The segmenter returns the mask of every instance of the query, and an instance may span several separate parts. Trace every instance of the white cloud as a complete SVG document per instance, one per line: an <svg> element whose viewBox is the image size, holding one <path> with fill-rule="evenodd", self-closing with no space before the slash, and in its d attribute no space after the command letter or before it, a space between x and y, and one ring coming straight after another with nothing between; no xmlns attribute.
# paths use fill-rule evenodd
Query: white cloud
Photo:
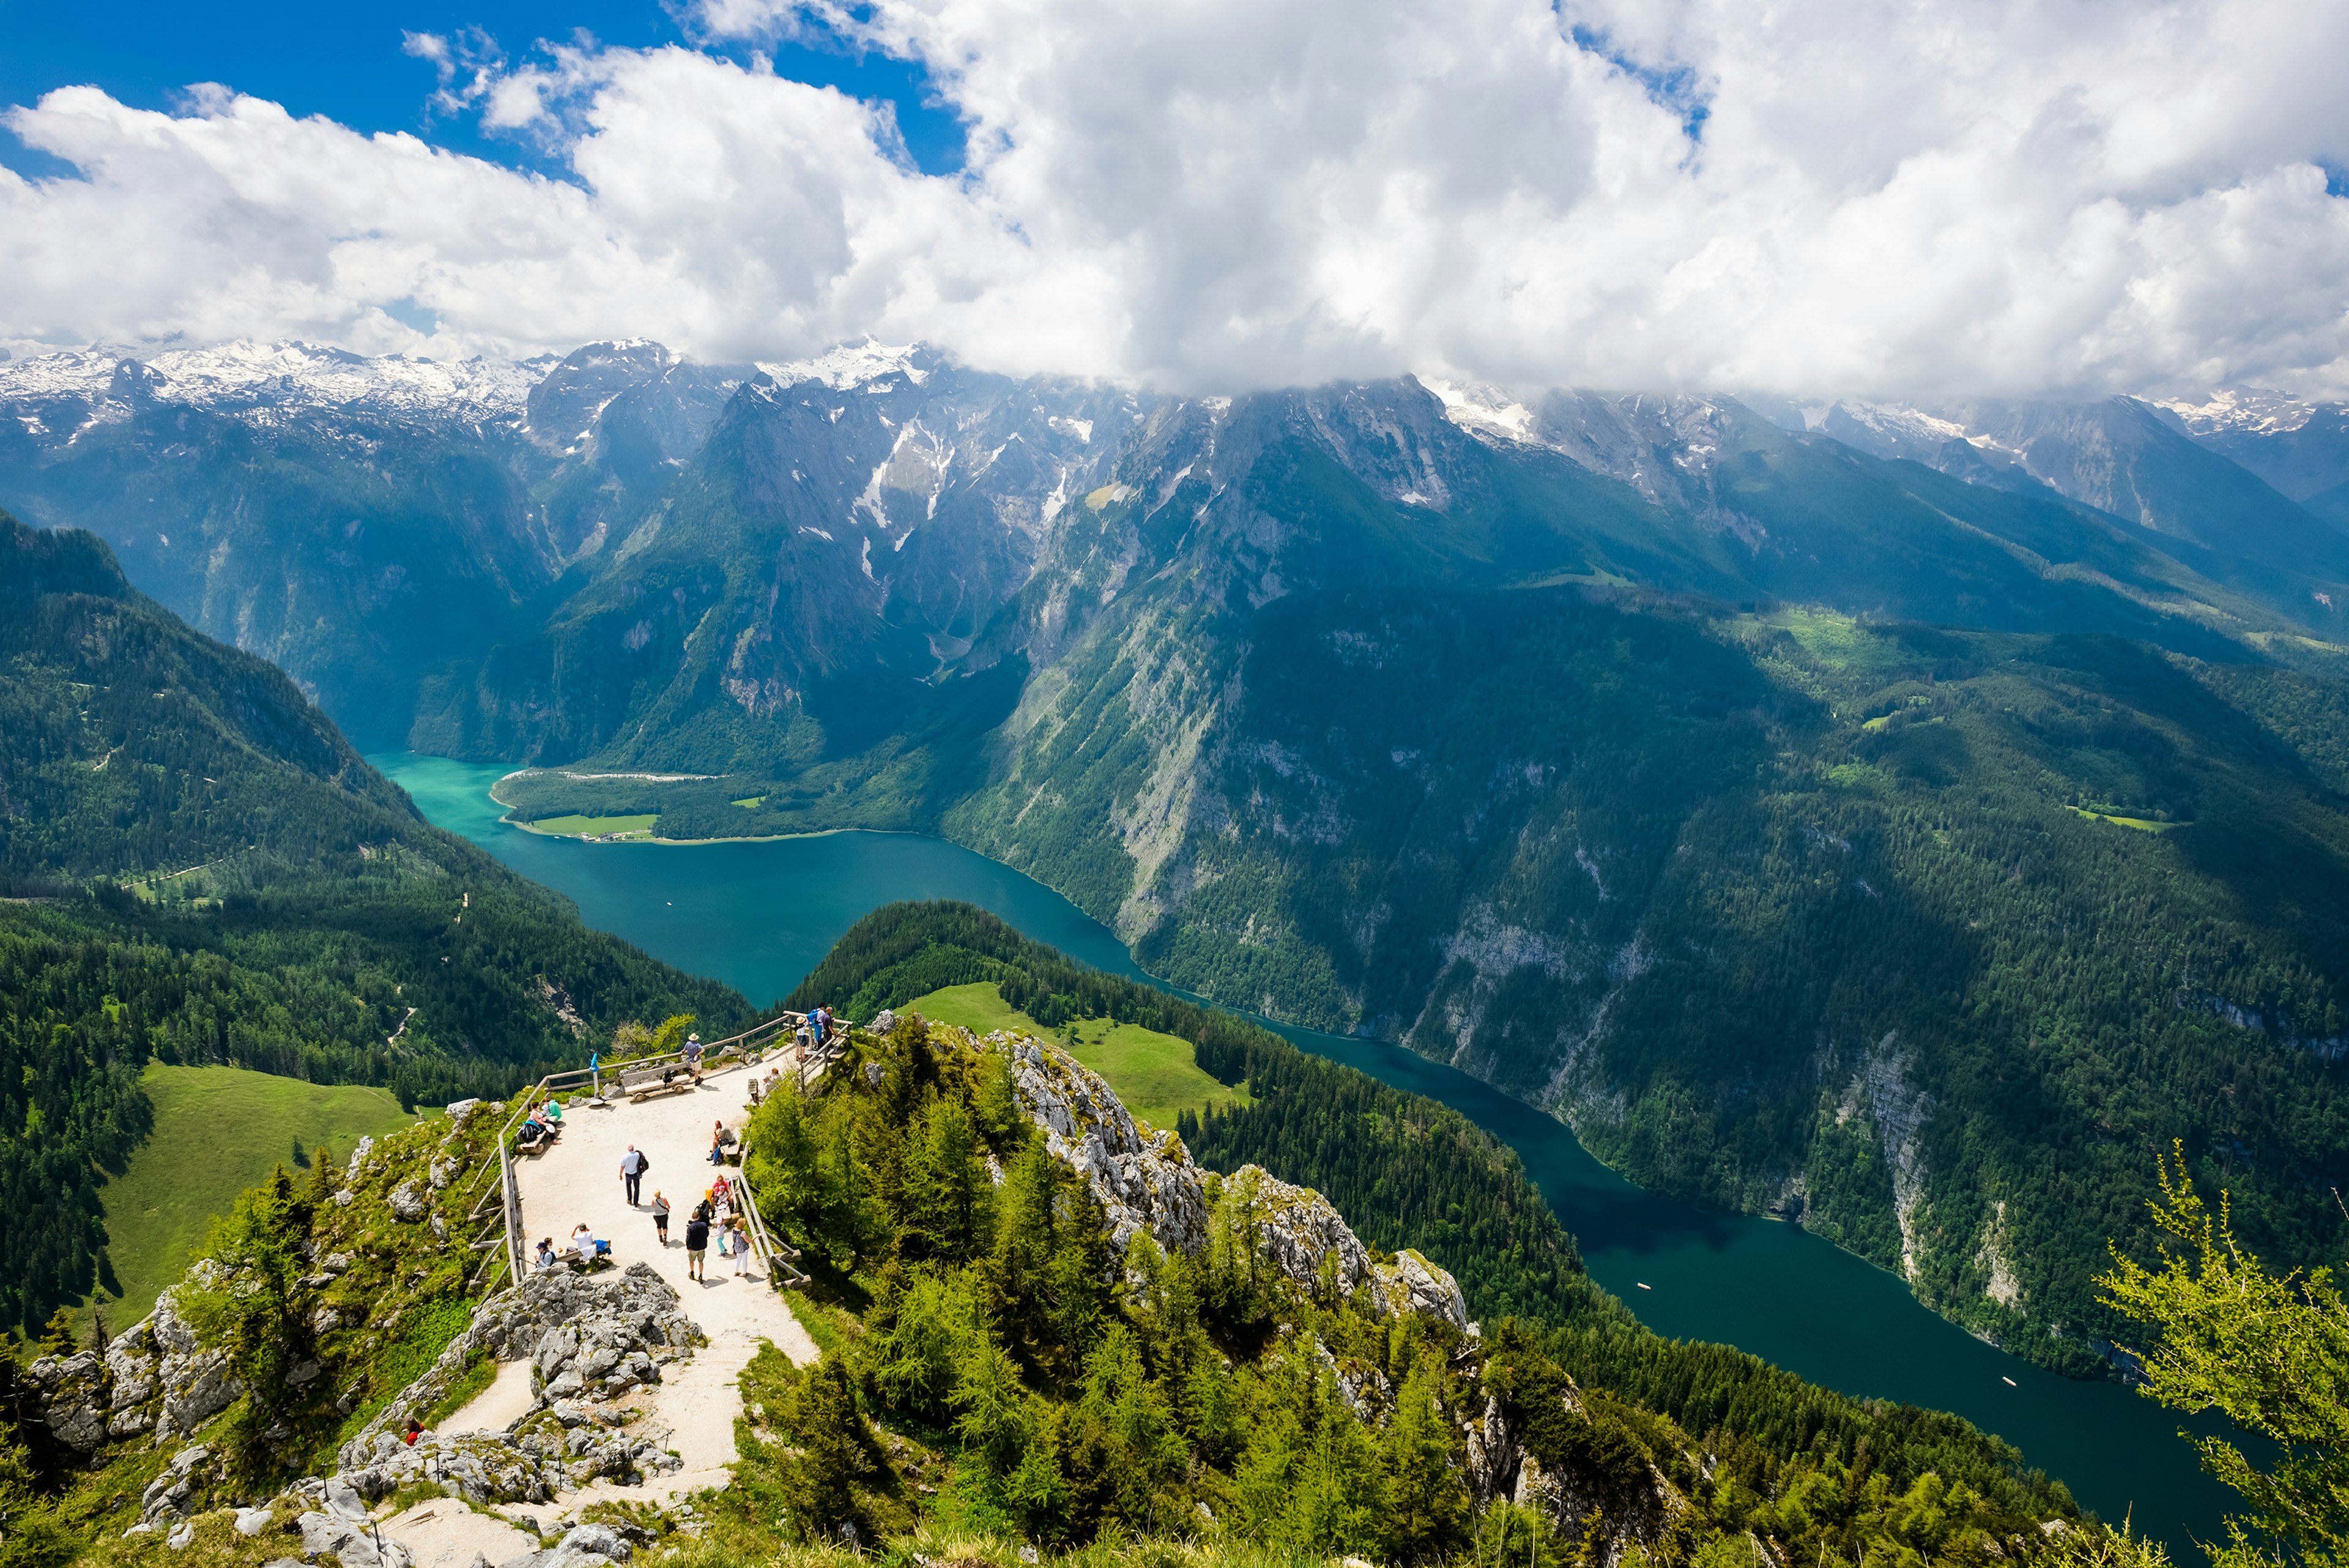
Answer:
<svg viewBox="0 0 2349 1568"><path fill-rule="evenodd" d="M739 41L825 26L920 63L972 132L968 171L934 179L904 167L886 111L688 49L558 48L515 67L476 42L413 36L409 50L441 67L441 99L561 154L576 183L546 180L216 93L166 117L75 88L10 115L17 135L78 167L84 179L0 181L0 338L311 337L367 350L557 349L591 337L645 334L705 357L789 358L844 337L926 337L976 363L1226 389L1436 367L1486 382L1821 389L1894 394L2179 389L2238 381L2349 391L2349 202L2328 195L2320 161L2349 157L2349 102L2327 75L2349 41L2349 10L2215 0L1797 6L1539 0L881 0L868 7L704 0L699 29ZM409 299L439 323L423 339L381 309Z"/></svg>

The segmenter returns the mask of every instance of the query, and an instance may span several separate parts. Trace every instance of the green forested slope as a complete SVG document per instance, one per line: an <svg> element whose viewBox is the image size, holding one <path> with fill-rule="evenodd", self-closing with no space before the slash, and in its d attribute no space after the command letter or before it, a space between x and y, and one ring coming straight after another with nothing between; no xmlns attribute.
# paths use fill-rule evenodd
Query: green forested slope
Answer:
<svg viewBox="0 0 2349 1568"><path fill-rule="evenodd" d="M199 637L123 584L105 546L86 534L36 532L0 514L0 872L10 884L0 918L0 1203L15 1219L0 1233L0 1323L30 1326L96 1282L111 1289L97 1189L148 1132L151 1115L138 1081L146 1062L235 1064L317 1079L386 1084L409 1101L504 1091L630 1018L693 1011L722 1023L747 1012L728 989L689 979L582 926L565 902L502 869L478 849L427 826L277 670Z"/></svg>
<svg viewBox="0 0 2349 1568"><path fill-rule="evenodd" d="M1371 1246L1420 1249L1454 1271L1473 1313L1488 1324L1515 1315L1576 1379L1667 1416L1689 1432L1731 1435L1776 1464L1806 1456L1873 1465L1902 1487L1930 1469L2023 1510L2048 1506L2044 1479L2023 1476L2013 1449L1951 1415L1837 1396L1728 1347L1669 1342L1652 1334L1585 1273L1573 1242L1529 1181L1514 1152L1450 1109L1301 1052L1258 1024L1074 962L968 904L890 904L856 923L785 1004L795 1009L823 1002L861 1019L947 984L990 981L1039 1022L1104 1015L1190 1039L1203 1068L1224 1081L1247 1084L1254 1103L1181 1124L1181 1135L1201 1162L1229 1172L1248 1162L1325 1193Z"/></svg>

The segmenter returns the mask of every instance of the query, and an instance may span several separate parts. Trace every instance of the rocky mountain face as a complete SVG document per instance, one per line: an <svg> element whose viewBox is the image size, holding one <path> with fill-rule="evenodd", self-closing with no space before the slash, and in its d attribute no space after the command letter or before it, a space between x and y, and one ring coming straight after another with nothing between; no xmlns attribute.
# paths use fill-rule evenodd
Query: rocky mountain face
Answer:
<svg viewBox="0 0 2349 1568"><path fill-rule="evenodd" d="M1918 462L1961 478L2024 493L2041 486L2139 526L2153 537L2149 542L2197 570L2267 599L2288 615L2299 601L2323 605L2349 579L2349 534L2301 504L2349 477L2349 440L2341 439L2342 411L2226 400L2191 410L2117 397L2096 403L1992 401L1920 407L1840 401L1802 415L1807 426L1872 455Z"/></svg>

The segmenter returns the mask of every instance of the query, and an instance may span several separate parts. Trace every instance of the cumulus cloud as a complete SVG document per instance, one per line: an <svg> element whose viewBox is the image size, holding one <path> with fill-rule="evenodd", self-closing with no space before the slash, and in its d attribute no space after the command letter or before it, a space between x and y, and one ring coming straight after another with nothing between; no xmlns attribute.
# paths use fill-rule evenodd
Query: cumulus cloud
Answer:
<svg viewBox="0 0 2349 1568"><path fill-rule="evenodd" d="M553 180L216 92L164 116L71 88L10 112L10 128L80 174L31 182L0 171L0 336L134 340L300 335L372 351L542 350L599 336L651 335L704 358L790 357L849 336L930 339L972 363L1225 390L1424 369L1497 382L1930 394L2191 390L2241 381L2349 392L2349 204L2326 188L2349 150L2349 106L2327 71L2349 42L2349 10L2215 0L1757 6L1731 0L702 0L697 36L742 46L822 30L920 64L970 134L966 171L933 178L908 166L888 110L697 49L612 50L583 40L512 64L483 41L413 36L409 48L441 67L440 107L536 141L571 177ZM406 301L438 325L426 338L385 311Z"/></svg>

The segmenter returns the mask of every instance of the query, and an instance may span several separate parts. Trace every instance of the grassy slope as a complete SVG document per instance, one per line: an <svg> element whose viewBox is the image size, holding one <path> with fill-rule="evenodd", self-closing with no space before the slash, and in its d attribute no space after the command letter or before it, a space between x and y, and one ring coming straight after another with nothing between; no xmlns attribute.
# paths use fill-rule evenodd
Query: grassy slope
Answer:
<svg viewBox="0 0 2349 1568"><path fill-rule="evenodd" d="M321 1146L344 1158L361 1136L381 1137L414 1122L386 1089L352 1085L324 1085L235 1067L149 1064L140 1083L155 1106L154 1134L132 1158L128 1172L103 1190L110 1250L124 1292L120 1305L108 1310L117 1330L147 1314L160 1291L181 1274L215 1216L226 1212L239 1193L262 1182L278 1162L292 1162L297 1140L305 1154Z"/></svg>
<svg viewBox="0 0 2349 1568"><path fill-rule="evenodd" d="M1133 1116L1157 1128L1172 1128L1180 1112L1251 1103L1246 1092L1221 1084L1196 1066L1193 1044L1173 1035L1099 1017L1075 1023L1074 1038L1045 1029L1024 1012L1005 1003L993 981L938 989L906 1004L905 1010L981 1033L999 1029L1017 1029L1061 1041L1080 1062L1102 1075Z"/></svg>

